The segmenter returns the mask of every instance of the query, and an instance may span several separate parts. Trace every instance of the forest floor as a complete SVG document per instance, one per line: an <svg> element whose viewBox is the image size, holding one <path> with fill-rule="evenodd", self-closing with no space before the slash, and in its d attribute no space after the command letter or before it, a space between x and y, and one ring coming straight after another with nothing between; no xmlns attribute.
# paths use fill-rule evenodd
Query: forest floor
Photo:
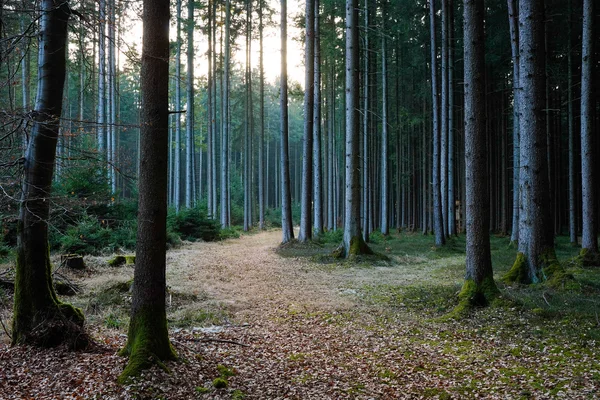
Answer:
<svg viewBox="0 0 600 400"><path fill-rule="evenodd" d="M170 374L156 367L124 387L115 382L128 360L116 354L125 342L133 267L108 267L105 257L86 257L87 271L68 273L69 278L84 288L82 293L67 299L84 310L89 332L100 345L92 352L69 352L63 349L38 350L26 347L10 347L6 332L0 336L0 399L132 399L284 399L509 398L597 398L600 394L600 306L600 269L583 269L567 261L578 251L559 239L557 255L576 279L566 288L507 286L499 284L503 296L494 306L473 311L469 316L457 321L443 318L455 306L464 273L464 237L455 238L443 249L432 248L432 238L408 234L374 235L373 248L390 259L364 257L349 263L328 257L335 244L295 244L279 247L281 231L271 230L213 243L187 243L167 253L168 315L172 342L181 360L167 363ZM508 247L508 238L491 238L496 279L508 270L516 252ZM3 291L0 315L7 326L10 322L10 294ZM215 389L212 381L221 376L228 387Z"/></svg>

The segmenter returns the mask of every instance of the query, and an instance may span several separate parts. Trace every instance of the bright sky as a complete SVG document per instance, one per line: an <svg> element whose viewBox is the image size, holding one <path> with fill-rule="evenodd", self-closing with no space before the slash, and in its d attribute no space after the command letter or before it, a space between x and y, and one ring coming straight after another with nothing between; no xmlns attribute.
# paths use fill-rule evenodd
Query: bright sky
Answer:
<svg viewBox="0 0 600 400"><path fill-rule="evenodd" d="M302 4L297 0L288 0L288 76L291 81L296 81L303 85L304 81L304 68L303 64L304 50L298 39L302 36L302 31L295 27L293 21L295 16L300 13ZM264 65L266 79L273 83L280 74L280 2L276 0L268 0L276 13L273 17L274 26L264 27ZM206 52L208 47L207 38L197 30L195 36L195 76L207 75L207 65ZM127 30L123 38L127 45L135 47L141 54L142 30L141 22L132 22L133 26ZM245 36L240 36L237 45L238 51L233 54L234 61L243 65L245 61ZM258 38L252 41L252 68L257 70L259 63L259 45ZM175 41L176 37L174 17L172 19L171 40ZM183 47L181 59L183 72L186 64L185 47ZM253 21L256 38L258 37L258 18ZM182 18L187 19L185 3L182 10Z"/></svg>

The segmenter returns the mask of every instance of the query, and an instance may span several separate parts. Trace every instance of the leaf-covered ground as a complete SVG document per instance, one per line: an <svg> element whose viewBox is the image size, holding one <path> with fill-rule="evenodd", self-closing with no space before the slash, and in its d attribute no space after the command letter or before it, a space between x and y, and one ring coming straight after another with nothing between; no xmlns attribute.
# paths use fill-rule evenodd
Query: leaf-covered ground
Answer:
<svg viewBox="0 0 600 400"><path fill-rule="evenodd" d="M374 248L390 257L390 262L367 258L354 263L334 261L326 255L334 245L292 245L276 251L281 232L269 231L219 243L191 243L168 253L168 312L172 340L181 361L168 363L171 374L155 368L124 387L115 383L127 360L116 355L125 339L132 267L110 268L102 258L87 259L91 271L70 276L85 287L84 293L69 300L84 309L91 333L99 344L93 351L72 353L59 349L41 350L0 344L0 399L139 398L188 399L281 399L510 398L595 398L600 396L599 311L600 271L569 267L575 278L576 287L560 289L502 286L502 300L492 308L475 311L467 320L447 321L442 317L455 306L464 266L463 242L457 238L444 250L431 249L430 238L405 235L387 239L375 236ZM515 251L507 250L507 240L493 239L494 263L499 274L508 268ZM5 325L11 316L5 292L2 316ZM575 250L559 246L564 261Z"/></svg>

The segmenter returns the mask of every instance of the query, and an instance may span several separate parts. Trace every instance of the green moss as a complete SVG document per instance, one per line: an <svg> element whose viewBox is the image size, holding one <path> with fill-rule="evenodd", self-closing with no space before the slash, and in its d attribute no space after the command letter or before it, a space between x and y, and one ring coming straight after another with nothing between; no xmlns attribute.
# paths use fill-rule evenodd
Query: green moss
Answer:
<svg viewBox="0 0 600 400"><path fill-rule="evenodd" d="M574 278L572 274L567 273L558 260L554 248L547 248L542 254L541 258L542 264L540 280L545 281L546 285L555 288L560 288L564 287L569 283L574 281Z"/></svg>
<svg viewBox="0 0 600 400"><path fill-rule="evenodd" d="M169 371L163 361L172 360L177 360L177 356L169 341L166 319L165 310L155 309L155 307L148 307L138 310L131 318L128 334L128 340L125 346L118 354L122 356L129 356L129 360L128 364L118 379L119 383L123 384L131 377L139 375L142 370L147 369L154 365L157 365L169 373Z"/></svg>
<svg viewBox="0 0 600 400"><path fill-rule="evenodd" d="M126 264L126 260L125 256L120 255L116 255L116 256L111 259L110 259L107 261L108 265L112 267L117 267Z"/></svg>
<svg viewBox="0 0 600 400"><path fill-rule="evenodd" d="M209 393L211 390L210 388L202 387L196 387L195 389L196 393L203 394Z"/></svg>
<svg viewBox="0 0 600 400"><path fill-rule="evenodd" d="M518 251L516 259L513 264L512 268L502 277L502 281L509 284L512 283L529 283L529 279L527 258L524 253Z"/></svg>
<svg viewBox="0 0 600 400"><path fill-rule="evenodd" d="M583 267L590 267L594 266L595 267L600 266L600 253L594 252L587 248L582 248L579 254L575 259L576 265Z"/></svg>
<svg viewBox="0 0 600 400"><path fill-rule="evenodd" d="M136 255L127 255L126 254L125 259L127 265L135 264Z"/></svg>
<svg viewBox="0 0 600 400"><path fill-rule="evenodd" d="M246 397L244 393L241 390L237 389L232 392L231 397L232 400L241 400L245 398Z"/></svg>
<svg viewBox="0 0 600 400"><path fill-rule="evenodd" d="M218 366L217 364L217 369L221 376L224 377L228 377L235 376L236 374L236 372L234 370L227 367L223 365L219 364Z"/></svg>
<svg viewBox="0 0 600 400"><path fill-rule="evenodd" d="M478 286L474 280L470 279L466 279L458 296L459 303L447 317L452 319L462 317L466 315L475 307L483 307L487 306L493 302L495 298L500 294L492 276L485 278Z"/></svg>
<svg viewBox="0 0 600 400"><path fill-rule="evenodd" d="M355 236L350 239L350 244L345 258L349 258L354 256L368 254L368 255L373 254L372 250L363 239L361 236Z"/></svg>
<svg viewBox="0 0 600 400"><path fill-rule="evenodd" d="M228 382L226 378L222 377L216 377L212 382L213 386L218 389L226 388L228 386Z"/></svg>

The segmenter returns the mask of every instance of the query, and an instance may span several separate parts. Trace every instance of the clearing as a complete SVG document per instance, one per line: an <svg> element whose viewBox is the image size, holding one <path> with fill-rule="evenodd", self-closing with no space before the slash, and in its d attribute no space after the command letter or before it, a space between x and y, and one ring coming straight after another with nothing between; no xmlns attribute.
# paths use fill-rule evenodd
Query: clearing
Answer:
<svg viewBox="0 0 600 400"><path fill-rule="evenodd" d="M373 247L391 260L365 258L351 263L327 257L336 242L278 247L281 233L276 229L213 243L187 243L167 253L168 314L172 341L182 361L169 363L170 375L156 367L125 387L115 383L127 360L115 354L125 342L132 266L109 267L103 257L85 257L89 269L81 273L60 270L84 290L67 300L84 309L90 332L101 346L92 352L70 353L61 349L42 350L7 346L8 338L3 331L0 346L0 398L197 399L294 399L499 398L591 398L600 396L600 323L597 318L600 301L600 271L583 269L567 262L578 250L559 240L557 254L575 277L576 287L555 289L544 287L501 287L502 299L493 307L476 311L467 319L449 322L442 317L454 307L464 271L464 237L454 238L444 250L431 248L432 237L396 233L387 239L375 234ZM514 259L515 251L508 248L508 238L491 238L497 280ZM10 318L10 293L1 292L3 306L0 315L5 324ZM212 381L219 376L225 388L215 388Z"/></svg>

